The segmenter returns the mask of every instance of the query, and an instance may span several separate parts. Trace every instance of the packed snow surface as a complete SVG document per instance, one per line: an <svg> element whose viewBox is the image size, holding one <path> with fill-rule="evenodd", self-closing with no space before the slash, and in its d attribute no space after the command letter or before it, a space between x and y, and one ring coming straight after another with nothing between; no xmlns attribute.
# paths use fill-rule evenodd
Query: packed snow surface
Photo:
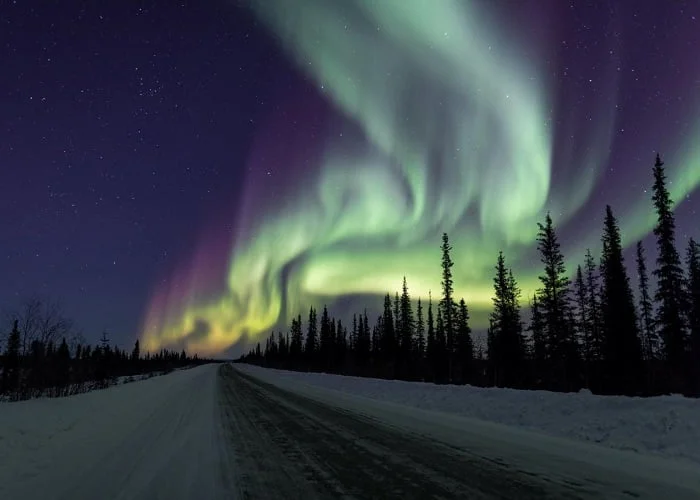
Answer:
<svg viewBox="0 0 700 500"><path fill-rule="evenodd" d="M302 384L338 391L343 393L420 409L467 417L545 433L554 436L601 444L613 448L645 453L700 463L700 400L676 396L665 396L646 398L594 395L589 392L567 393L432 384L269 369L248 365L235 365L242 371L272 381L281 381L291 388Z"/></svg>
<svg viewBox="0 0 700 500"><path fill-rule="evenodd" d="M220 454L215 372L220 365L205 365L193 369L176 371L168 375L64 398L47 398L0 404L0 499L111 499L196 498L204 492L207 498L221 498L218 461Z"/></svg>

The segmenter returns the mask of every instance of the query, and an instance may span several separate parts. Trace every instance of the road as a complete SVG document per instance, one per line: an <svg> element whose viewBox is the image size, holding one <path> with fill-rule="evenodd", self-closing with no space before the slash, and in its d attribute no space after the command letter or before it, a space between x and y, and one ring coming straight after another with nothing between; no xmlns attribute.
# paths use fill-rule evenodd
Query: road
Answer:
<svg viewBox="0 0 700 500"><path fill-rule="evenodd" d="M697 500L700 496L700 472L695 464L685 464L563 439L453 415L431 412L300 383L274 371L212 364L67 398L41 399L0 405L0 500L123 500L346 499L559 499L576 498Z"/></svg>
<svg viewBox="0 0 700 500"><path fill-rule="evenodd" d="M451 447L422 436L393 429L374 420L292 393L238 372L229 365L224 365L219 374L219 391L224 433L231 446L227 465L238 473L230 477L231 485L243 499L310 499L343 498L374 499L382 498L421 499L558 499L595 497L578 484L558 484L514 470L505 464L470 454L467 450Z"/></svg>

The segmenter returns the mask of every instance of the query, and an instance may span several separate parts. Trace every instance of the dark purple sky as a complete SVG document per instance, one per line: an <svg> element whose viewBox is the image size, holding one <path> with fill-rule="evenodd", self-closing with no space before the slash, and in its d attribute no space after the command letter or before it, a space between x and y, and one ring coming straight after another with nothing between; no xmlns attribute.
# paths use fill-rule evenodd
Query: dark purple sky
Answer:
<svg viewBox="0 0 700 500"><path fill-rule="evenodd" d="M243 183L242 169L259 113L265 113L268 95L295 84L295 75L245 11L214 2L19 2L5 2L0 10L0 57L3 76L0 80L0 280L0 305L12 309L25 297L36 294L60 300L90 338L96 338L105 327L118 339L133 340L154 283L179 259L188 254L203 228L233 208Z"/></svg>
<svg viewBox="0 0 700 500"><path fill-rule="evenodd" d="M213 274L225 266L238 208L255 209L242 193L249 175L247 165L262 119L268 121L292 96L294 120L304 120L304 110L326 106L316 87L300 74L249 12L232 2L142 1L84 2L71 1L3 2L0 13L0 308L12 309L32 294L60 300L91 342L106 328L118 343L130 344L136 337L153 290L200 249L198 242L204 238ZM655 151L689 141L700 120L700 64L700 3L679 1L563 2L556 0L510 10L506 1L497 10L505 25L532 18L532 40L538 39L537 18L544 15L549 33L542 43L552 43L550 66L562 83L554 102L561 108L597 109L606 99L604 86L590 86L591 81L615 71L615 59L605 54L612 45L623 69L617 77L618 97L607 101L616 108L615 141L604 175L580 216L581 224L567 229L571 236L600 218L600 206L611 199L623 199L647 181ZM682 235L698 227L694 214L700 203L693 195L678 210ZM553 188L565 189L568 171L555 166ZM590 123L585 130L593 134L596 124ZM612 23L610 15L613 4L617 13Z"/></svg>

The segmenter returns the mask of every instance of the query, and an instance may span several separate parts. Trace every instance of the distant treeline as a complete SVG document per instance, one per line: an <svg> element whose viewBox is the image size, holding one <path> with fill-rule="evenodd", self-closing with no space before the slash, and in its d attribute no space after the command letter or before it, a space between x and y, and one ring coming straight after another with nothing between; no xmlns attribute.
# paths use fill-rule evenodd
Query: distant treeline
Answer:
<svg viewBox="0 0 700 500"><path fill-rule="evenodd" d="M21 310L12 314L12 329L6 337L6 345L0 360L0 399L14 401L43 396L54 397L66 396L113 385L118 377L137 377L148 374L166 373L179 368L191 366L210 361L187 355L184 350L180 352L162 350L156 353L141 353L138 339L130 352L112 345L104 332L98 345L92 346L82 342L80 336L73 333L71 322L65 318L57 305L32 298L24 304Z"/></svg>
<svg viewBox="0 0 700 500"><path fill-rule="evenodd" d="M539 289L528 300L531 313L527 326L521 319L521 292L502 252L494 258L494 297L485 349L474 347L467 303L454 297L451 248L447 234L443 235L441 250L442 268L441 295L437 302L418 300L415 312L405 278L401 295L385 296L383 313L371 323L366 312L354 315L350 326L332 317L325 306L320 316L312 307L303 326L301 314L292 320L290 331L274 333L239 361L286 369L435 382L575 392L585 387L598 394L652 395L675 392L698 397L700 393L700 246L691 238L686 246L684 264L676 247L673 205L667 186L663 163L657 154L653 172L652 202L658 218L653 231L657 242L656 267L652 274L656 286L652 294L642 242L636 244L637 293L633 293L624 259L620 231L611 207L606 206L602 238L602 253L598 262L587 250L584 263L571 272L567 270L550 214L538 226L537 244L543 266Z"/></svg>

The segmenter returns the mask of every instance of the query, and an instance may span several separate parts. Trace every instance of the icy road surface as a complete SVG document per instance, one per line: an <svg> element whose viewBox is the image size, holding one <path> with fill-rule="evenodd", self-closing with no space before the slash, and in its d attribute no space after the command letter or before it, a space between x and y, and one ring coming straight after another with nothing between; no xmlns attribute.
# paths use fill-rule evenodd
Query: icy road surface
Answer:
<svg viewBox="0 0 700 500"><path fill-rule="evenodd" d="M271 370L238 370L231 365L210 365L69 398L37 400L0 405L0 500L212 499L417 498L521 499L536 498L671 498L680 500L700 497L700 471L696 465L650 457L547 436L474 419L426 411L290 381Z"/></svg>
<svg viewBox="0 0 700 500"><path fill-rule="evenodd" d="M244 498L339 498L492 499L597 498L614 499L649 498L700 499L700 470L695 464L665 460L534 433L478 420L422 410L351 395L286 379L274 371L242 366L238 369L227 366L222 368L223 405L233 449L240 451L231 466L240 472L237 487Z"/></svg>

